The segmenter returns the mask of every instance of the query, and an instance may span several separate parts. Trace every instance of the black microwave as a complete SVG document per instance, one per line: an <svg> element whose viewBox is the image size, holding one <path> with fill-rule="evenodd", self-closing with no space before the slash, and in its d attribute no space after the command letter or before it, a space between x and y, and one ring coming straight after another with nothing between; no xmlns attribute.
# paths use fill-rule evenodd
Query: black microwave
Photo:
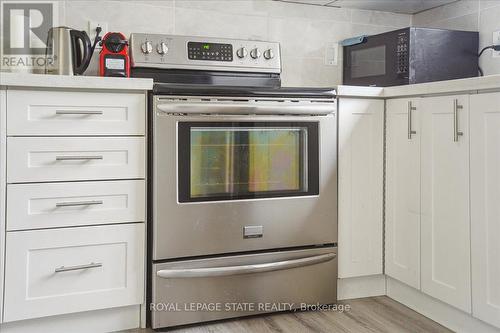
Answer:
<svg viewBox="0 0 500 333"><path fill-rule="evenodd" d="M426 28L411 27L366 37L360 38L358 43L344 47L343 70L343 84L359 86L378 86L383 87L474 77L478 76L478 58L479 36L478 32L460 31Z"/></svg>

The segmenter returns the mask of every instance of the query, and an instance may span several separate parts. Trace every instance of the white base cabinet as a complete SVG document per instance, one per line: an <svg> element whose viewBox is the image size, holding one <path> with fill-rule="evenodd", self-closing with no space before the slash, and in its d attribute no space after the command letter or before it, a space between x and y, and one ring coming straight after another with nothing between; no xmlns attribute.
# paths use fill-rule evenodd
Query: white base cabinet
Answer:
<svg viewBox="0 0 500 333"><path fill-rule="evenodd" d="M385 274L420 290L420 143L421 137L420 114L421 110L419 106L420 99L396 99L387 101L386 106L386 181L385 192L386 196L385 215Z"/></svg>
<svg viewBox="0 0 500 333"><path fill-rule="evenodd" d="M128 137L8 137L7 142L8 149L7 158L7 183L43 182L87 180L136 179L145 178L145 137L133 137Z"/></svg>
<svg viewBox="0 0 500 333"><path fill-rule="evenodd" d="M470 245L469 184L469 95L430 97L415 99L396 99L387 101L386 116L386 202L385 269L387 275L465 312L471 313Z"/></svg>
<svg viewBox="0 0 500 333"><path fill-rule="evenodd" d="M101 317L106 323L96 331L108 331L135 326L140 317L140 305L144 304L146 189L145 173L146 159L145 123L146 117L146 95L144 91L112 91L23 89L8 89L0 94L0 158L0 175L0 204L7 203L6 223L3 223L4 206L0 211L0 258L5 258L5 270L0 266L0 276L5 271L0 300L0 313L4 322L0 331L59 331L64 322L77 322L88 316L90 328L94 317ZM104 327L122 320L122 314L135 313L136 318L119 323L109 330ZM53 320L52 329L43 329ZM93 311L102 311L108 314L97 314ZM36 330L28 328L37 326Z"/></svg>
<svg viewBox="0 0 500 333"><path fill-rule="evenodd" d="M144 222L146 199L146 185L144 180L121 180L119 181L107 181L79 182L77 186L72 182L13 184L7 184L7 221L6 230L9 231L65 227L84 226L102 224Z"/></svg>
<svg viewBox="0 0 500 333"><path fill-rule="evenodd" d="M144 111L146 100L144 93L126 93L75 91L14 90L10 90L9 94L7 115L9 124L8 136L68 136L79 135L83 136L112 135L145 135L145 122Z"/></svg>
<svg viewBox="0 0 500 333"><path fill-rule="evenodd" d="M25 319L137 304L141 304L143 300L144 266L144 231L145 227L143 223L135 224L41 230L8 233L6 241L6 277L4 320L6 322Z"/></svg>
<svg viewBox="0 0 500 333"><path fill-rule="evenodd" d="M339 101L339 219L338 223L339 241L339 257L338 268L339 278L343 278L382 274L382 247L383 215L382 211L383 193L383 141L384 101L380 100L358 99L341 99Z"/></svg>
<svg viewBox="0 0 500 333"><path fill-rule="evenodd" d="M500 328L500 93L489 93L471 96L470 134L471 140L471 158L470 162L471 198L472 284L472 313L475 317Z"/></svg>
<svg viewBox="0 0 500 333"><path fill-rule="evenodd" d="M470 249L469 184L469 183L469 95L422 98L421 174L421 291L469 313L471 312Z"/></svg>

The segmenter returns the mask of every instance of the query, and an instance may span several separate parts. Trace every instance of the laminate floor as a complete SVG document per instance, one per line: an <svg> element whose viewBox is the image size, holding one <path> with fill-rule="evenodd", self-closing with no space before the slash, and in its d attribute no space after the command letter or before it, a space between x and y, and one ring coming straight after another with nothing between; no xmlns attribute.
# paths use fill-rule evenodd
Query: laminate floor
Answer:
<svg viewBox="0 0 500 333"><path fill-rule="evenodd" d="M251 333L320 332L337 333L335 332L363 333L367 332L372 333L377 332L386 333L419 332L425 333L438 332L452 332L434 321L385 296L342 301L338 303L351 306L350 311L338 312L329 311L319 312L289 312L235 319L199 325L160 331L161 332L190 333ZM155 331L148 329L136 329L121 333L154 333Z"/></svg>

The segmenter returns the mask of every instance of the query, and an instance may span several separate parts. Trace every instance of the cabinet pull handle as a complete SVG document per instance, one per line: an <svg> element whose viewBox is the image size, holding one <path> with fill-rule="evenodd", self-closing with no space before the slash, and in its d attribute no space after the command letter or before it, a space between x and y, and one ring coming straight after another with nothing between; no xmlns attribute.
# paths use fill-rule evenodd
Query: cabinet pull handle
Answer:
<svg viewBox="0 0 500 333"><path fill-rule="evenodd" d="M103 111L93 110L56 110L56 115L103 115Z"/></svg>
<svg viewBox="0 0 500 333"><path fill-rule="evenodd" d="M92 201L88 201L70 202L62 202L56 203L56 207L62 207L81 206L99 205L103 204L103 201L101 200L96 200Z"/></svg>
<svg viewBox="0 0 500 333"><path fill-rule="evenodd" d="M412 139L412 135L417 133L416 131L412 130L412 111L415 111L417 108L413 106L411 101L408 101L408 139L410 140Z"/></svg>
<svg viewBox="0 0 500 333"><path fill-rule="evenodd" d="M463 136L463 132L461 131L459 131L458 116L458 110L463 109L463 106L458 104L458 99L455 99L454 102L453 119L454 135L453 140L454 142L458 142L459 140L459 136Z"/></svg>
<svg viewBox="0 0 500 333"><path fill-rule="evenodd" d="M97 156L56 156L56 160L58 161L73 160L102 160L104 156L100 155L95 155Z"/></svg>
<svg viewBox="0 0 500 333"><path fill-rule="evenodd" d="M55 273L65 272L69 271L80 270L95 268L102 267L103 265L102 263L98 263L90 262L92 263L82 265L68 266L62 266L55 269Z"/></svg>

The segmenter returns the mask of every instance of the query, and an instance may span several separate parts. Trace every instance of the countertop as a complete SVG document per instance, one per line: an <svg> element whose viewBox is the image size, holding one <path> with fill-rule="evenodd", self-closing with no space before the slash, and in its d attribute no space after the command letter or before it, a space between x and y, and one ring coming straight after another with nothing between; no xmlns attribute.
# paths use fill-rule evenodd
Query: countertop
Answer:
<svg viewBox="0 0 500 333"><path fill-rule="evenodd" d="M383 88L379 87L369 87L347 86L341 85L337 87L337 94L339 98L346 97L385 98L394 98L408 96L417 96L439 94L446 94L468 92L475 92L485 90L500 90L500 75L490 75L488 76L462 79L442 81L418 84L390 87Z"/></svg>
<svg viewBox="0 0 500 333"><path fill-rule="evenodd" d="M153 80L141 78L123 78L109 77L87 76L54 75L4 72L0 72L0 86L34 88L49 88L72 89L94 89L117 90L138 90L142 91L151 90L153 86Z"/></svg>
<svg viewBox="0 0 500 333"><path fill-rule="evenodd" d="M438 94L445 94L467 92L474 92L482 90L500 90L500 75L490 75L488 76L409 85L381 88L383 87L366 87L338 85L337 92L338 97L385 98L394 98L408 96L416 96ZM19 87L53 88L66 89L96 89L119 90L137 90L144 91L153 89L153 80L141 78L121 78L90 76L74 76L0 72L0 86Z"/></svg>

